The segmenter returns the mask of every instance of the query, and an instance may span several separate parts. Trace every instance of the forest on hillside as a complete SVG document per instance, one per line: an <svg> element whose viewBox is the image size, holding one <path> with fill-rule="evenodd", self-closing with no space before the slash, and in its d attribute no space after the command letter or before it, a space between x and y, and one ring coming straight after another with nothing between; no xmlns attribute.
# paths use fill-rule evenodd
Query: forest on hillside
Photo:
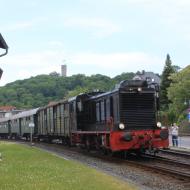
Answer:
<svg viewBox="0 0 190 190"><path fill-rule="evenodd" d="M103 75L98 74L90 76L86 76L82 74L79 74L68 77L62 77L56 73L52 73L48 75L40 75L23 80L18 80L14 82L8 84L0 88L0 105L11 105L21 109L26 108L31 108L43 106L47 104L51 101L56 101L62 99L66 97L71 97L83 92L89 92L95 90L107 91L113 89L116 84L123 80L132 79L135 73L123 73L113 78Z"/></svg>
<svg viewBox="0 0 190 190"><path fill-rule="evenodd" d="M108 91L114 89L115 85L119 83L124 80L132 79L136 73L131 72L129 73L123 73L113 78L103 75L99 74L88 76L81 74L74 75L69 77L62 77L57 73L53 72L48 75L40 75L23 80L18 80L14 82L8 84L0 88L0 106L11 105L16 107L19 109L26 109L40 107L46 105L52 101L57 101L65 98L72 97L78 94L92 91L97 90L104 91ZM175 65L173 66L169 56L168 56L166 60L165 66L162 75L161 80L160 94L161 112L162 118L166 118L166 123L172 123L178 121L187 121L187 112L190 108L190 65L181 70L177 69Z"/></svg>

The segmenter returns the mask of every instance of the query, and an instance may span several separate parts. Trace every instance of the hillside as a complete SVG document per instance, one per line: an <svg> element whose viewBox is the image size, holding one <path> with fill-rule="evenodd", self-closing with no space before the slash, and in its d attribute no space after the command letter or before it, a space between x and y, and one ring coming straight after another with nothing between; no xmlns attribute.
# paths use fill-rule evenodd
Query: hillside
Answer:
<svg viewBox="0 0 190 190"><path fill-rule="evenodd" d="M113 78L103 75L98 74L90 76L86 76L81 74L75 75L68 77L62 77L58 75L54 74L46 75L40 75L23 80L19 80L8 84L3 87L0 87L0 106L6 105L10 105L15 106L18 108L30 108L42 106L48 104L48 102L62 99L66 97L74 96L82 92L88 92L97 89L104 91L107 91L111 89L118 83L123 80L130 79L134 76L134 73L123 73Z"/></svg>

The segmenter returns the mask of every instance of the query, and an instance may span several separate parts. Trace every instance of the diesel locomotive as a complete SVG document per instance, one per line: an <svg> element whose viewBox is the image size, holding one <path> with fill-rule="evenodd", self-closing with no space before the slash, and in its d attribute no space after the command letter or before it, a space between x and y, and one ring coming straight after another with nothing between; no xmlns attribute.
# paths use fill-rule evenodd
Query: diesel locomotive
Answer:
<svg viewBox="0 0 190 190"><path fill-rule="evenodd" d="M121 82L114 90L107 92L102 92L98 91L80 94L74 97L60 101L32 111L28 112L27 116L22 113L0 121L0 136L23 138L27 136L28 132L23 132L23 130L27 131L28 126L28 122L32 121L35 125L33 132L33 137L39 140L47 140L50 142L56 140L65 144L81 146L89 150L92 148L114 152L134 152L150 150L154 152L162 148L167 148L169 145L168 134L168 130L161 127L161 123L157 121L160 119L158 114L159 106L159 89L157 84L148 84L147 81L137 80L127 80ZM17 132L15 136L15 129L17 129ZM14 130L14 136L12 133Z"/></svg>

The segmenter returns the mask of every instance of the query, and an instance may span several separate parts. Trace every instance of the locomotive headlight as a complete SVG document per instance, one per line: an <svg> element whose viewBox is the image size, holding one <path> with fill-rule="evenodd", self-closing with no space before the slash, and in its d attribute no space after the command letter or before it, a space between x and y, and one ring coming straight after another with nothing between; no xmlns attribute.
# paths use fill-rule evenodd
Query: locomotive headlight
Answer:
<svg viewBox="0 0 190 190"><path fill-rule="evenodd" d="M161 122L157 122L157 127L161 128Z"/></svg>
<svg viewBox="0 0 190 190"><path fill-rule="evenodd" d="M125 127L126 126L122 123L119 124L119 129L123 130Z"/></svg>
<svg viewBox="0 0 190 190"><path fill-rule="evenodd" d="M139 93L140 92L142 91L142 88L139 88L137 89Z"/></svg>

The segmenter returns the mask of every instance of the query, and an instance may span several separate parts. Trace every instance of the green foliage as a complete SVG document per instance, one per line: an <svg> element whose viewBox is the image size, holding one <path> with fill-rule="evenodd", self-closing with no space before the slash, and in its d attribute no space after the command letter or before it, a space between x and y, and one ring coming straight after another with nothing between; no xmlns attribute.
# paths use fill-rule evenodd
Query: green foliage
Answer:
<svg viewBox="0 0 190 190"><path fill-rule="evenodd" d="M131 72L129 73L122 73L122 74L117 76L113 78L115 84L117 84L124 80L128 80L132 79L135 75L135 74Z"/></svg>
<svg viewBox="0 0 190 190"><path fill-rule="evenodd" d="M31 79L20 80L10 83L3 87L0 87L0 105L10 105L15 106L18 108L30 108L43 106L47 104L51 101L56 101L68 97L74 96L80 93L89 92L95 90L107 91L113 89L116 84L123 80L131 79L134 75L134 73L123 73L113 78L106 76L98 74L90 76L91 77L80 74L74 75L70 77L62 77L58 75L55 71L49 75L41 75L34 77L29 78Z"/></svg>
<svg viewBox="0 0 190 190"><path fill-rule="evenodd" d="M173 111L175 110L169 109L167 113L168 119L171 124L176 122L177 121L177 117L175 112Z"/></svg>
<svg viewBox="0 0 190 190"><path fill-rule="evenodd" d="M0 141L0 152L2 155L2 161L0 161L0 171L1 175L0 182L0 189L3 190L35 190L33 189L42 190L97 190L95 189L102 190L119 190L123 189L130 190L135 189L135 187L113 177L83 165L77 162L67 160L60 158L60 156L40 150L34 147L33 148L7 142Z"/></svg>
<svg viewBox="0 0 190 190"><path fill-rule="evenodd" d="M162 110L167 110L170 102L168 98L167 91L168 87L169 88L172 81L171 78L170 78L173 73L175 73L178 68L177 66L172 66L172 64L169 54L167 54L166 61L165 60L165 65L162 75L162 77L160 89L161 89L160 94L160 98L161 106Z"/></svg>
<svg viewBox="0 0 190 190"><path fill-rule="evenodd" d="M177 117L179 117L180 122L183 118L185 118L187 114L187 112L186 114L187 109L190 105L189 106L190 94L190 66L187 67L179 72L172 75L171 78L172 82L169 88L168 89L168 97L171 102L172 102L169 107L170 110L174 110L173 111Z"/></svg>

